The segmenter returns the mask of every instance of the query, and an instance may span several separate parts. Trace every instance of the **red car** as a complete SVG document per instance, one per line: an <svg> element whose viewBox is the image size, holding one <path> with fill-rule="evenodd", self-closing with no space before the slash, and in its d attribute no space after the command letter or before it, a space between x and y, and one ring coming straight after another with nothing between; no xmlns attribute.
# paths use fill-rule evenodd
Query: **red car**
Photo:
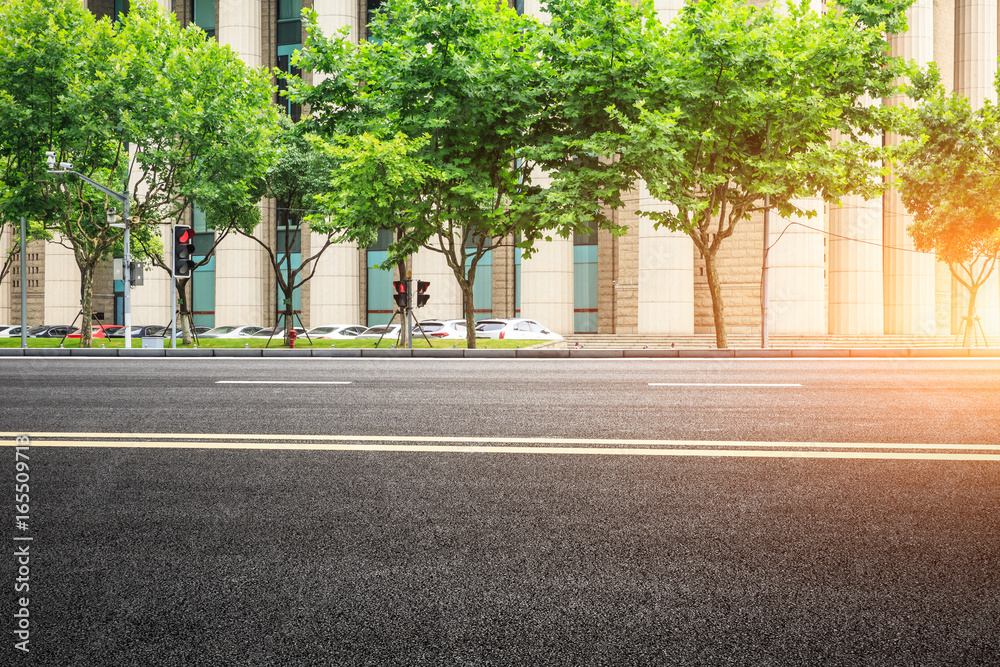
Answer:
<svg viewBox="0 0 1000 667"><path fill-rule="evenodd" d="M92 328L92 338L106 338L109 334L113 334L118 331L123 329L124 327L120 325L94 325ZM66 338L81 338L83 333L78 331L67 335Z"/></svg>

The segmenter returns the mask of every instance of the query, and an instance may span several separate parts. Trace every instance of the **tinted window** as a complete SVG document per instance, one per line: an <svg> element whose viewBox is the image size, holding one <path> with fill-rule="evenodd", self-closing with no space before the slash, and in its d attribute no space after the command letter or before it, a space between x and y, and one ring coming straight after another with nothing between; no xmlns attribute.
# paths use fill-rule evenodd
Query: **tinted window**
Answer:
<svg viewBox="0 0 1000 667"><path fill-rule="evenodd" d="M502 329L506 324L502 322L484 321L475 327L477 331L496 331Z"/></svg>

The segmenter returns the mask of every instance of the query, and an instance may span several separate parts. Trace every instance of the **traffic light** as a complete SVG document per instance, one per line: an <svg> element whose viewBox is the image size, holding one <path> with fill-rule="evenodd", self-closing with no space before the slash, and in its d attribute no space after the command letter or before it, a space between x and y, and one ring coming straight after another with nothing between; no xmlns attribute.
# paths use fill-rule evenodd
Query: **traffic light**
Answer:
<svg viewBox="0 0 1000 667"><path fill-rule="evenodd" d="M407 281L399 280L401 281L393 281L394 292L394 300L396 304L400 309L404 309L408 307L408 298Z"/></svg>
<svg viewBox="0 0 1000 667"><path fill-rule="evenodd" d="M195 265L193 258L195 250L194 239L194 231L192 227L188 226L174 226L174 243L173 247L174 257L174 268L173 275L177 277L186 277L191 275L191 272Z"/></svg>
<svg viewBox="0 0 1000 667"><path fill-rule="evenodd" d="M429 299L429 294L426 293L430 283L427 281L418 280L416 293L417 297L416 307L421 307L425 305Z"/></svg>

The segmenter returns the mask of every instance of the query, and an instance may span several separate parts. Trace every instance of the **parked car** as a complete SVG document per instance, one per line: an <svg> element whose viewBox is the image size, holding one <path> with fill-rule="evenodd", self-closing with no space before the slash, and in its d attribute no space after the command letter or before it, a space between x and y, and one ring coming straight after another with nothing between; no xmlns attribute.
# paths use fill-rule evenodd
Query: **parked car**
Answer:
<svg viewBox="0 0 1000 667"><path fill-rule="evenodd" d="M11 337L21 337L21 328L18 324L14 326L11 326L0 332L0 338ZM31 331L34 327L28 327L27 330L29 336L31 335Z"/></svg>
<svg viewBox="0 0 1000 667"><path fill-rule="evenodd" d="M466 339L466 320L429 320L420 322L413 329L413 335L416 340L421 336L421 329L423 334L433 338L452 339Z"/></svg>
<svg viewBox="0 0 1000 667"><path fill-rule="evenodd" d="M200 336L213 328L205 325L197 325L193 328L193 332L199 336ZM163 334L164 337L171 337L171 326L165 326ZM182 328L179 322L176 326L177 335L182 335Z"/></svg>
<svg viewBox="0 0 1000 667"><path fill-rule="evenodd" d="M240 326L219 326L211 329L203 334L199 334L199 338L237 338L250 337L255 333L263 329L263 327L246 325Z"/></svg>
<svg viewBox="0 0 1000 667"><path fill-rule="evenodd" d="M166 329L165 327L156 325L132 325L131 330L131 338L156 337L163 336ZM126 331L124 325L121 328L113 332L108 332L107 337L112 338L126 338Z"/></svg>
<svg viewBox="0 0 1000 667"><path fill-rule="evenodd" d="M327 325L314 327L307 332L311 338L326 339L354 339L368 328L360 325L350 325L341 324L337 325Z"/></svg>
<svg viewBox="0 0 1000 667"><path fill-rule="evenodd" d="M370 327L356 337L358 339L376 339L380 338L393 340L398 337L401 328L399 324L391 324L389 325L378 325Z"/></svg>
<svg viewBox="0 0 1000 667"><path fill-rule="evenodd" d="M68 325L45 325L33 331L29 329L29 336L40 338L63 338L68 334L80 330L76 327L72 327Z"/></svg>
<svg viewBox="0 0 1000 667"><path fill-rule="evenodd" d="M92 325L92 338L105 338L111 336L120 331L123 338L124 334L124 326L118 325ZM67 338L82 338L82 331L68 334Z"/></svg>
<svg viewBox="0 0 1000 667"><path fill-rule="evenodd" d="M476 327L476 338L504 339L547 340L564 340L562 335L552 332L534 320L519 318L515 319L493 319L480 321Z"/></svg>
<svg viewBox="0 0 1000 667"><path fill-rule="evenodd" d="M284 339L284 328L280 327L269 328L261 329L251 335L251 337L260 338L271 338ZM300 327L295 327L292 329L296 332L296 336L300 338L304 337L305 329Z"/></svg>

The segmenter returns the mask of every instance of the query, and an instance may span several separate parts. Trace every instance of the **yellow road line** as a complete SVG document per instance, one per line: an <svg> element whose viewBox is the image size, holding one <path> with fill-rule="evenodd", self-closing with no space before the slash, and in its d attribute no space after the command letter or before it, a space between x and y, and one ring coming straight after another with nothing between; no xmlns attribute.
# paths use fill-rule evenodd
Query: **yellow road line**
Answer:
<svg viewBox="0 0 1000 667"><path fill-rule="evenodd" d="M169 440L208 443L238 441L244 444L257 440L266 441L265 445L280 447L279 443L290 441L333 443L463 443L482 444L495 443L533 445L591 445L597 447L742 447L845 449L890 449L935 450L1000 451L1000 445L966 444L894 443L804 442L732 441L555 438L526 438L459 436L408 436L284 434L195 434L173 433L89 433L55 432L30 433L20 432L0 432L0 444L21 435L28 435L33 445L46 440L55 440L52 445L67 442L61 438L113 443L116 440L140 441L145 440ZM135 442L124 446L143 446L143 442ZM534 452L539 447L530 447ZM177 441L174 446L182 446ZM498 449L494 446L486 449Z"/></svg>
<svg viewBox="0 0 1000 667"><path fill-rule="evenodd" d="M800 447L817 448L813 449L691 449L706 444L689 440L684 448L588 447L570 447L491 445L454 445L341 442L311 442L299 443L274 441L268 442L255 442L232 439L210 441L193 439L170 440L42 439L30 435L32 447L199 449L293 450L302 451L414 452L421 453L587 455L624 456L787 458L915 460L982 461L1000 461L1000 454L928 452L870 451L825 451L821 448L838 446L831 443L795 443ZM869 443L863 446L868 449L900 449L900 446ZM745 443L746 445L773 446L773 443ZM923 445L923 449L938 449L932 445ZM729 446L745 444L729 442ZM991 447L995 451L1000 451L1000 447ZM788 447L793 443L780 443ZM857 448L863 445L853 443ZM451 441L462 440L454 437Z"/></svg>

